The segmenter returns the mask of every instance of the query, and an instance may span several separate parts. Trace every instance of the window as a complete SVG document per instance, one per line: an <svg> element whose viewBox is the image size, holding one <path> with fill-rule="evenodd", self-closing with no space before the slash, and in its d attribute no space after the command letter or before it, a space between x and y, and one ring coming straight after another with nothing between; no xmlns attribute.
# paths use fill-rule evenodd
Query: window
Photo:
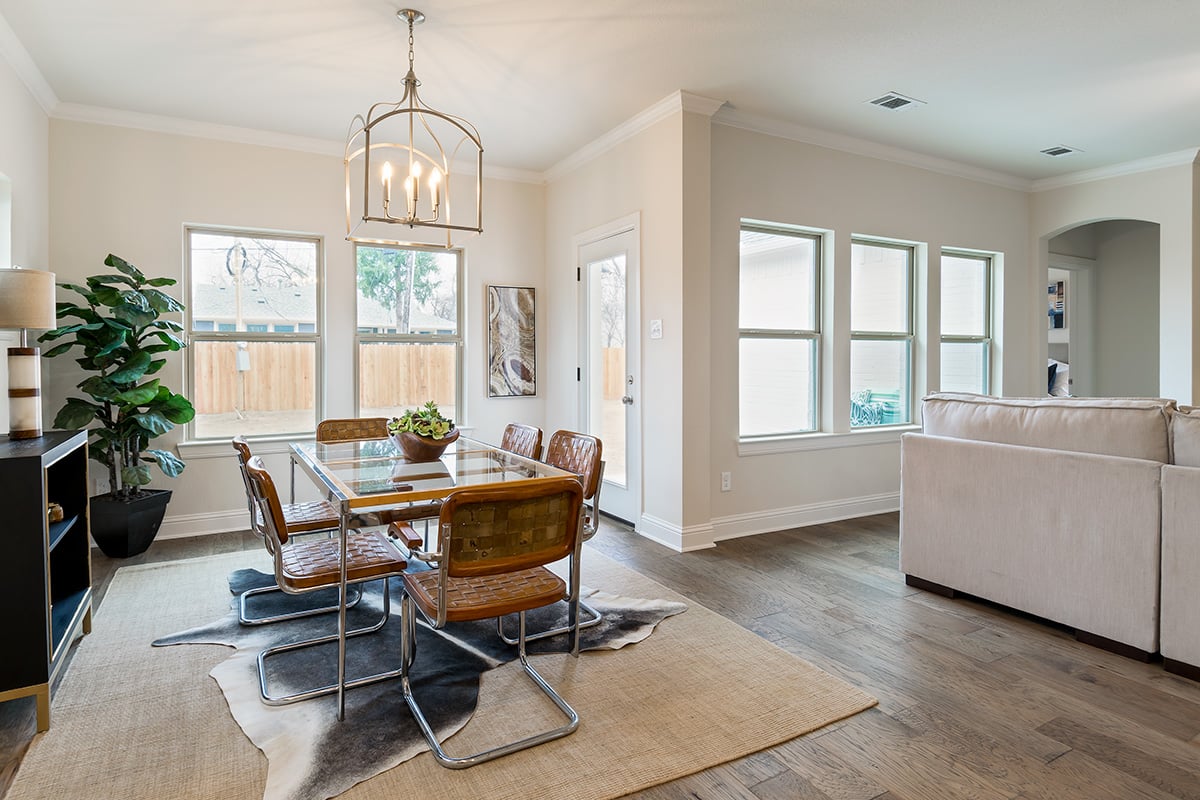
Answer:
<svg viewBox="0 0 1200 800"><path fill-rule="evenodd" d="M963 252L943 251L941 259L941 375L940 386L943 391L957 391L988 394L990 387L991 314L991 257Z"/></svg>
<svg viewBox="0 0 1200 800"><path fill-rule="evenodd" d="M462 423L462 332L459 323L462 307L463 263L461 251L356 244L357 286L357 403L359 416L399 416L404 410L435 401L444 416Z"/></svg>
<svg viewBox="0 0 1200 800"><path fill-rule="evenodd" d="M318 390L321 385L319 353L319 283L322 266L321 240L315 237L287 236L255 231L213 230L186 228L187 279L186 324L192 336L187 358L196 417L190 425L193 439L226 439L235 435L258 436L301 434L314 431L318 413ZM287 332L287 326L298 326L302 333Z"/></svg>
<svg viewBox="0 0 1200 800"><path fill-rule="evenodd" d="M851 428L857 428L906 423L910 421L913 332L912 288L914 251L910 246L855 239L851 246L851 348L850 352L851 412Z"/></svg>
<svg viewBox="0 0 1200 800"><path fill-rule="evenodd" d="M784 228L743 224L740 234L739 287L739 435L744 438L810 432L817 430L820 321L819 292L820 236Z"/></svg>

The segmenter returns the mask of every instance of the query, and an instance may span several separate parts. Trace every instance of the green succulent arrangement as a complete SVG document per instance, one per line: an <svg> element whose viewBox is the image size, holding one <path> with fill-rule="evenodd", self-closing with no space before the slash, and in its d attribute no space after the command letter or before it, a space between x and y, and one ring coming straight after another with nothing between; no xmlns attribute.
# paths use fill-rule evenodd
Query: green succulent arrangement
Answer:
<svg viewBox="0 0 1200 800"><path fill-rule="evenodd" d="M402 416L392 418L387 424L389 433L394 434L405 431L414 433L434 439L440 439L446 437L454 428L454 422L440 413L436 404L431 401L419 408L407 410Z"/></svg>
<svg viewBox="0 0 1200 800"><path fill-rule="evenodd" d="M65 340L42 354L50 358L63 355L78 345L83 355L75 360L89 375L76 386L90 398L70 397L58 413L53 426L62 429L76 429L99 423L90 429L90 456L108 468L110 492L123 501L139 494L151 480L150 465L155 464L167 475L175 478L184 468L184 462L170 451L149 448L149 441L194 418L194 408L187 398L170 390L155 376L166 364L165 354L183 349L182 326L160 316L184 310L180 302L156 288L176 284L171 278L149 278L122 258L109 254L103 262L116 272L86 277L86 286L64 283L59 285L81 295L84 302L59 302L56 313L60 321L77 318L39 337L42 342Z"/></svg>

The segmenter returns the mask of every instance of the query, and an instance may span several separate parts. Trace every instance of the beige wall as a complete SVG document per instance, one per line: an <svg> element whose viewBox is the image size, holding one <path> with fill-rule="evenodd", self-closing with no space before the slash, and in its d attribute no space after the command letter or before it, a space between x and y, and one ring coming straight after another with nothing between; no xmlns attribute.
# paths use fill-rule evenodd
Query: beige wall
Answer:
<svg viewBox="0 0 1200 800"><path fill-rule="evenodd" d="M3 133L0 137L0 173L11 182L11 263L31 268L46 269L49 258L48 209L49 197L48 174L48 117L4 59L0 58L0 114L3 119ZM8 267L7 263L0 263L0 267Z"/></svg>
<svg viewBox="0 0 1200 800"><path fill-rule="evenodd" d="M0 269L15 265L39 269L49 269L48 204L48 117L6 61L0 57L0 117L3 121L3 132L0 138ZM8 400L6 390L0 398L0 433L8 433ZM0 349L19 344L19 335L12 331L0 331ZM43 395L43 429L50 429L53 418L52 408ZM7 387L7 362L0 358L0 387Z"/></svg>
<svg viewBox="0 0 1200 800"><path fill-rule="evenodd" d="M1059 233L1086 223L1118 219L1140 220L1159 224L1159 364L1158 393L1187 404L1200 397L1200 370L1197 363L1200 354L1194 344L1200 331L1200 323L1193 311L1200 298L1200 288L1196 282L1197 264L1194 201L1196 165L1187 164L1032 193L1031 202L1031 260L1043 278L1048 264L1049 239ZM1030 369L1042 370L1045 344L1029 358ZM1030 290L1044 294L1044 286L1034 286Z"/></svg>
<svg viewBox="0 0 1200 800"><path fill-rule="evenodd" d="M840 437L830 448L740 456L738 447L737 326L738 230L741 217L833 231L832 273L824 283L826 337L826 385L822 413L827 431L849 431L848 388L849 251L851 234L887 237L925 244L929 263L918 266L918 301L929 328L918 332L917 351L926 351L931 377L918 375L917 396L937 387L940 265L936 254L944 247L971 248L1005 254L998 277L1004 297L1025 297L1032 289L1027 259L1028 201L1026 193L720 125L713 126L712 141L711 413L712 522L716 539L899 507L899 435L874 433L856 438ZM1034 390L1026 375L1033 310L1029 304L1002 303L998 326L1006 335L997 366L997 393L1022 394ZM732 492L715 490L720 471L733 472Z"/></svg>
<svg viewBox="0 0 1200 800"><path fill-rule="evenodd" d="M299 232L321 236L324 242L326 335L324 342L325 389L323 417L354 415L354 273L352 245L344 240L344 174L340 157L54 119L50 127L52 210L56 221L49 259L62 280L77 280L100 269L106 253L115 252L151 274L182 278L184 224L189 223ZM505 422L516 419L540 423L545 397L488 399L486 385L485 284L494 282L542 288L544 196L541 186L488 180L485 187L488 233L466 241L466 409L458 421L483 438L497 440ZM155 484L176 490L163 531L166 536L244 527L244 493L228 446L184 446L180 452L189 465L179 480L158 478ZM56 410L78 379L67 358L46 362L48 406ZM186 387L182 356L171 359L162 377L174 387ZM279 445L264 447L270 468L286 474L287 459ZM539 392L544 384L547 335L539 335ZM545 331L545 294L539 290L539 327ZM161 441L177 445L183 438L178 428Z"/></svg>
<svg viewBox="0 0 1200 800"><path fill-rule="evenodd" d="M579 429L579 386L574 377L579 361L579 313L575 236L635 213L640 213L642 376L639 398L643 438L642 458L644 505L643 519L633 520L641 531L666 541L679 536L683 520L683 390L685 318L682 304L683 266L683 180L682 131L685 114L681 111L649 127L596 158L546 185L546 282L551 300L549 370L554 379L547 396L546 429L566 428ZM663 320L664 338L651 341L645 333L648 319Z"/></svg>

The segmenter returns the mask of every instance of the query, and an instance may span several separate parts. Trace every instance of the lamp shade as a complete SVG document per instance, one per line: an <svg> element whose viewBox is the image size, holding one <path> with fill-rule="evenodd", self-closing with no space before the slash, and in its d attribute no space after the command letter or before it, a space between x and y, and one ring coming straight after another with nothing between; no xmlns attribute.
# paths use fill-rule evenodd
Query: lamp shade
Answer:
<svg viewBox="0 0 1200 800"><path fill-rule="evenodd" d="M57 327L55 301L55 274L40 270L14 268L0 270L0 329L51 329Z"/></svg>

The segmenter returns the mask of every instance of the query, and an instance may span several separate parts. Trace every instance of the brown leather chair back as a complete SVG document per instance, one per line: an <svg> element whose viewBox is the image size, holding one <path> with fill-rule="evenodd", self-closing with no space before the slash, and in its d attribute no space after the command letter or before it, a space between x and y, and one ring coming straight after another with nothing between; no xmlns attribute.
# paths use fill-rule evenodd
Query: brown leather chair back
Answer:
<svg viewBox="0 0 1200 800"><path fill-rule="evenodd" d="M505 450L535 460L540 460L542 451L542 444L543 432L539 427L518 423L509 423L504 431L500 447Z"/></svg>

